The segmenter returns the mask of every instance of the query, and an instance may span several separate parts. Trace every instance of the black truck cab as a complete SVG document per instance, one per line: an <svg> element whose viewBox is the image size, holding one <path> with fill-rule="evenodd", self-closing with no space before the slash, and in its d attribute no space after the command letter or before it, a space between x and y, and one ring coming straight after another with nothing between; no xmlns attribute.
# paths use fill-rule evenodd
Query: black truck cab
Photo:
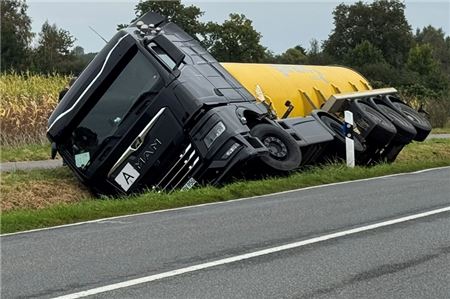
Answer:
<svg viewBox="0 0 450 299"><path fill-rule="evenodd" d="M56 143L59 152L69 167L94 193L108 195L133 193L144 189L171 190L175 188L190 188L198 182L213 184L217 182L236 165L253 157L267 155L268 149L260 140L251 135L246 116L251 115L256 119L271 123L270 114L266 106L259 102L243 87L194 39L177 26L158 14L150 12L126 28L119 31L108 43L81 74L49 118L47 135L50 140Z"/></svg>

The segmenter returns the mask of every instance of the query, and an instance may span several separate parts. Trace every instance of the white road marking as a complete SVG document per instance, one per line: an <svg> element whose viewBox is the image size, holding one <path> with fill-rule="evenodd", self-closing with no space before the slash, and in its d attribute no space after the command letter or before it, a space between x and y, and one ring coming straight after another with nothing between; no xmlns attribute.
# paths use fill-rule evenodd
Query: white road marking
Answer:
<svg viewBox="0 0 450 299"><path fill-rule="evenodd" d="M144 277L121 282L71 294L56 297L55 299L71 299L80 298L129 287L187 273L201 270L213 267L232 263L257 257L304 246L320 242L338 238L396 224L404 222L450 211L450 206L442 208L403 217L381 222L321 236L305 240L253 252L196 265Z"/></svg>
<svg viewBox="0 0 450 299"><path fill-rule="evenodd" d="M255 196L237 199L233 199L219 202L215 202L202 204L187 206L176 208L153 211L110 217L74 223L56 226L35 229L11 233L1 234L0 237L16 235L64 228L86 224L99 223L99 222L112 220L153 214L169 212L208 206L228 204L230 203L248 200L261 198L286 194L314 189L323 188L346 184L362 182L368 181L388 178L406 175L410 175L419 174L427 172L445 169L450 169L450 165L441 167L432 168L411 172L393 174L381 176L355 180L332 183L301 188Z"/></svg>

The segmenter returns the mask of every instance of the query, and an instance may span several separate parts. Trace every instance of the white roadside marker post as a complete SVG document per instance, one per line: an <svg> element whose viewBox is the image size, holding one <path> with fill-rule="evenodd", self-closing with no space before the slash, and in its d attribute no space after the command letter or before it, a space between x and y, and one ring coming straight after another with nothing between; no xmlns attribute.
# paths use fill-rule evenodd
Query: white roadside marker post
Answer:
<svg viewBox="0 0 450 299"><path fill-rule="evenodd" d="M354 149L353 128L353 113L349 111L345 110L347 111L344 111L344 120L345 122L344 126L344 130L346 145L346 162L348 167L354 168L355 166L355 153Z"/></svg>

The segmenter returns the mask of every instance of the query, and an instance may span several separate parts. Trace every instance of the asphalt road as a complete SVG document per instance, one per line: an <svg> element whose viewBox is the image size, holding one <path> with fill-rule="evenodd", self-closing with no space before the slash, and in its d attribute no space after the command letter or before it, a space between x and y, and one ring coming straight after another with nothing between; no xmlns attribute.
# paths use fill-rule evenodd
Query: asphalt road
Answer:
<svg viewBox="0 0 450 299"><path fill-rule="evenodd" d="M58 159L53 160L31 161L9 162L0 163L0 172L13 172L19 170L45 169L50 169L62 167L62 160Z"/></svg>
<svg viewBox="0 0 450 299"><path fill-rule="evenodd" d="M96 298L306 298L448 298L450 293L450 212L441 212L433 215L292 248L190 272L163 278L157 278L150 282L127 286L130 280L153 276L170 271L196 267L212 261L222 260L345 231L450 206L450 167L430 171L334 185L291 192L251 199L136 216L117 218L79 225L1 237L2 266L1 298L36 297L49 298L109 286L122 287L106 292L97 292Z"/></svg>

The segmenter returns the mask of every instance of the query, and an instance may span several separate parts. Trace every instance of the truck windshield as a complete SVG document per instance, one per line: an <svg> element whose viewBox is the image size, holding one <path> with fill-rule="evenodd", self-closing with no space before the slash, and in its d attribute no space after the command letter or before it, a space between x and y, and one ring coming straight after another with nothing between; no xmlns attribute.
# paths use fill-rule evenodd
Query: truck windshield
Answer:
<svg viewBox="0 0 450 299"><path fill-rule="evenodd" d="M77 167L82 167L87 165L90 159L99 148L103 141L113 136L130 109L132 109L141 95L151 90L157 83L160 79L158 72L148 59L138 50L135 55L130 59L128 63L97 102L72 133L72 147Z"/></svg>

